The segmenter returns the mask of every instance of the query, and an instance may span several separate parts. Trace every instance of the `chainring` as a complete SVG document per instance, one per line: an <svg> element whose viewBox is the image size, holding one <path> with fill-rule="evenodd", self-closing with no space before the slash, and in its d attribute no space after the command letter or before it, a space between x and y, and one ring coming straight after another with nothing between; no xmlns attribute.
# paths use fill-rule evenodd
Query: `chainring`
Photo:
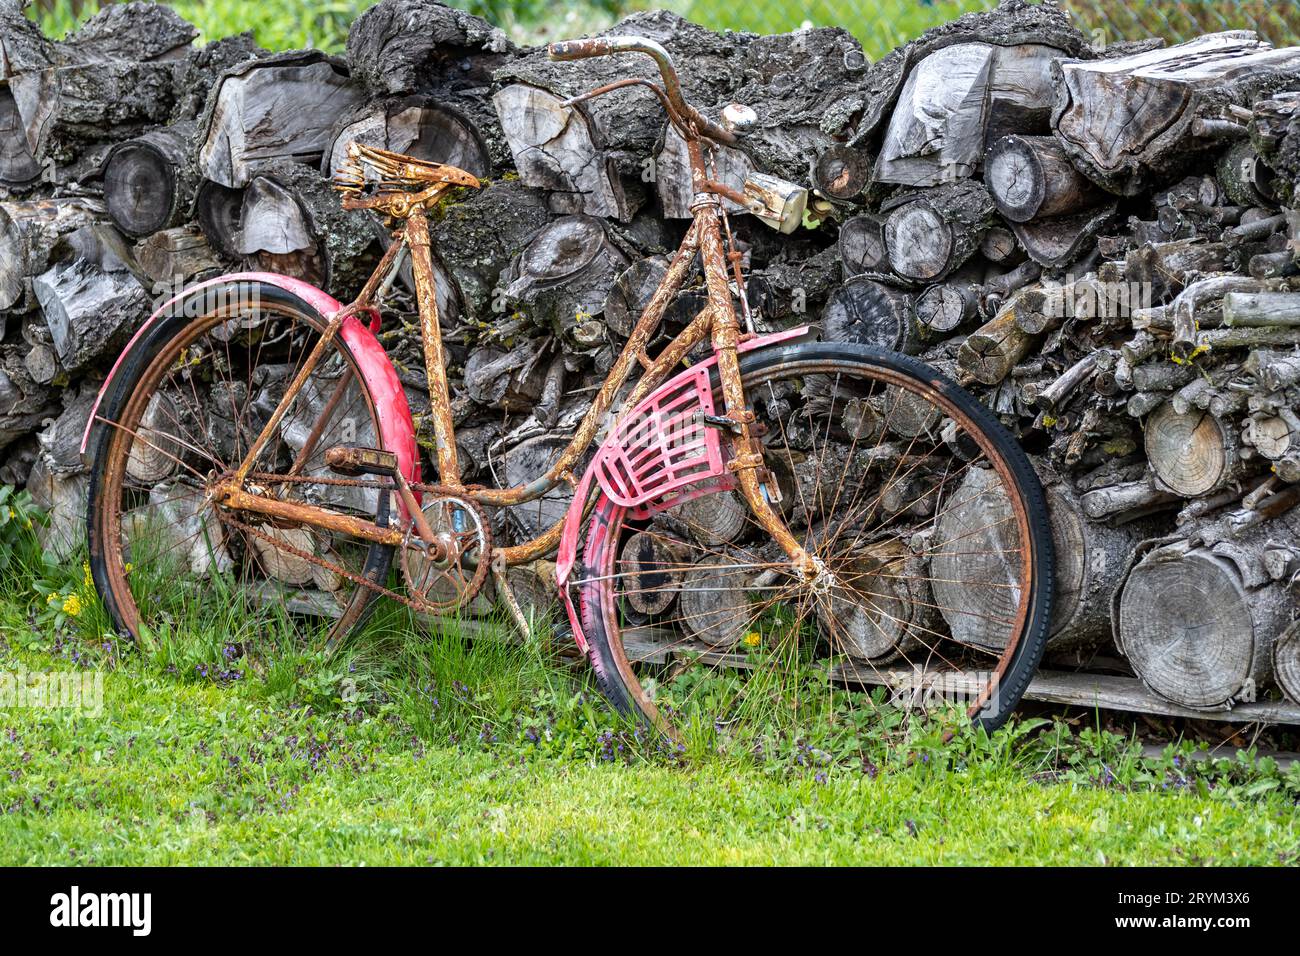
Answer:
<svg viewBox="0 0 1300 956"><path fill-rule="evenodd" d="M434 561L422 548L413 527L401 551L401 566L410 597L423 610L430 613L446 614L464 607L480 592L490 570L493 544L490 524L480 506L469 498L456 495L427 495L422 511L432 531L447 551L448 558Z"/></svg>

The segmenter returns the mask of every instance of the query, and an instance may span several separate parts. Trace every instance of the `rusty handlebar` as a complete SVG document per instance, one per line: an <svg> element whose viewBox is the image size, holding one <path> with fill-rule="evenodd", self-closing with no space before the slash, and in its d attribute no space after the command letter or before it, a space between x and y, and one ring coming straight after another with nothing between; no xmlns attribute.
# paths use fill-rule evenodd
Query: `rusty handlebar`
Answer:
<svg viewBox="0 0 1300 956"><path fill-rule="evenodd" d="M560 61L569 61L629 52L637 52L649 56L656 61L663 79L666 105L688 124L694 126L699 133L723 145L736 145L737 139L732 132L706 119L684 100L678 75L669 53L663 46L654 40L630 35L618 35L575 40L558 41L547 46L549 59ZM597 95L616 87L612 84L588 95Z"/></svg>

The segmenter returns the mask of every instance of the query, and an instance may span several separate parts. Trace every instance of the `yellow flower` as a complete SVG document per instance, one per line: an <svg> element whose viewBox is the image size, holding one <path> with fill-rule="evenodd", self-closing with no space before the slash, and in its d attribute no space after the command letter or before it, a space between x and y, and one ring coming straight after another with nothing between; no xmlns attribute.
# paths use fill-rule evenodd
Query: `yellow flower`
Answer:
<svg viewBox="0 0 1300 956"><path fill-rule="evenodd" d="M89 588L92 584L92 578L90 566L88 562L83 562L84 580L84 585Z"/></svg>
<svg viewBox="0 0 1300 956"><path fill-rule="evenodd" d="M744 636L743 641L744 645L750 647L754 647L758 646L761 640L760 634L757 632L751 631Z"/></svg>
<svg viewBox="0 0 1300 956"><path fill-rule="evenodd" d="M56 592L52 592L47 595L47 604L51 604L55 601L60 599L60 595Z"/></svg>
<svg viewBox="0 0 1300 956"><path fill-rule="evenodd" d="M79 596L73 592L63 601L62 610L71 617L78 617L82 610L82 605Z"/></svg>

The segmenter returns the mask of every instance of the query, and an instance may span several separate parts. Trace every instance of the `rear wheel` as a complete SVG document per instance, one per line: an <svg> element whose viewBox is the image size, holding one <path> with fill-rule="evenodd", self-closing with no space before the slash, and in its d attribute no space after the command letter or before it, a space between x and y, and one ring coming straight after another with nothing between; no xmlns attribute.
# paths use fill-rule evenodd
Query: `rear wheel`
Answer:
<svg viewBox="0 0 1300 956"><path fill-rule="evenodd" d="M833 343L777 346L741 357L746 392L764 433L765 457L787 524L829 572L816 582L799 578L784 552L761 530L735 491L717 490L640 519L604 496L597 501L588 529L577 587L583 626L601 686L615 705L673 733L685 722L735 724L809 706L838 720L845 710L878 709L882 684L908 704L962 709L990 730L1002 724L1018 702L1041 657L1050 619L1053 555L1043 490L1013 437L968 393L908 356Z"/></svg>
<svg viewBox="0 0 1300 956"><path fill-rule="evenodd" d="M361 622L374 592L361 583L386 581L393 549L321 530L216 507L209 496L213 485L234 472L323 332L324 320L297 298L276 288L246 282L203 289L201 303L178 308L126 357L101 408L94 440L88 526L92 577L117 626L137 639L182 627L190 631L216 627L232 642L288 633L296 641L336 641ZM374 399L346 343L337 335L253 466L244 488L387 523L391 494L333 474L324 464L325 449L338 444L378 445L379 426Z"/></svg>

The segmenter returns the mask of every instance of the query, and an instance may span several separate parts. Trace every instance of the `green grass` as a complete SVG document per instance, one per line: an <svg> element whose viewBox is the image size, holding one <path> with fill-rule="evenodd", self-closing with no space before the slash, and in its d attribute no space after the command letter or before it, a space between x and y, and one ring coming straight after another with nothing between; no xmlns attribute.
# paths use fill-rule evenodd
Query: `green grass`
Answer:
<svg viewBox="0 0 1300 956"><path fill-rule="evenodd" d="M97 715L0 705L0 864L430 863L695 864L721 863L1294 864L1300 861L1300 774L1245 752L1221 759L1192 761L1193 744L1172 744L1160 758L1145 759L1137 742L1080 722L1025 720L991 738L960 725L952 743L942 742L943 726L883 708L847 737L818 711L777 715L752 738L704 727L679 748L645 736L605 710L582 668L560 663L538 644L465 639L453 624L434 635L415 628L406 613L389 608L339 653L329 657L272 632L233 645L219 623L189 625L139 651L113 637L76 561L42 561L26 536L15 542L10 521L11 568L0 580L0 673L58 671L103 674L103 711Z"/></svg>

